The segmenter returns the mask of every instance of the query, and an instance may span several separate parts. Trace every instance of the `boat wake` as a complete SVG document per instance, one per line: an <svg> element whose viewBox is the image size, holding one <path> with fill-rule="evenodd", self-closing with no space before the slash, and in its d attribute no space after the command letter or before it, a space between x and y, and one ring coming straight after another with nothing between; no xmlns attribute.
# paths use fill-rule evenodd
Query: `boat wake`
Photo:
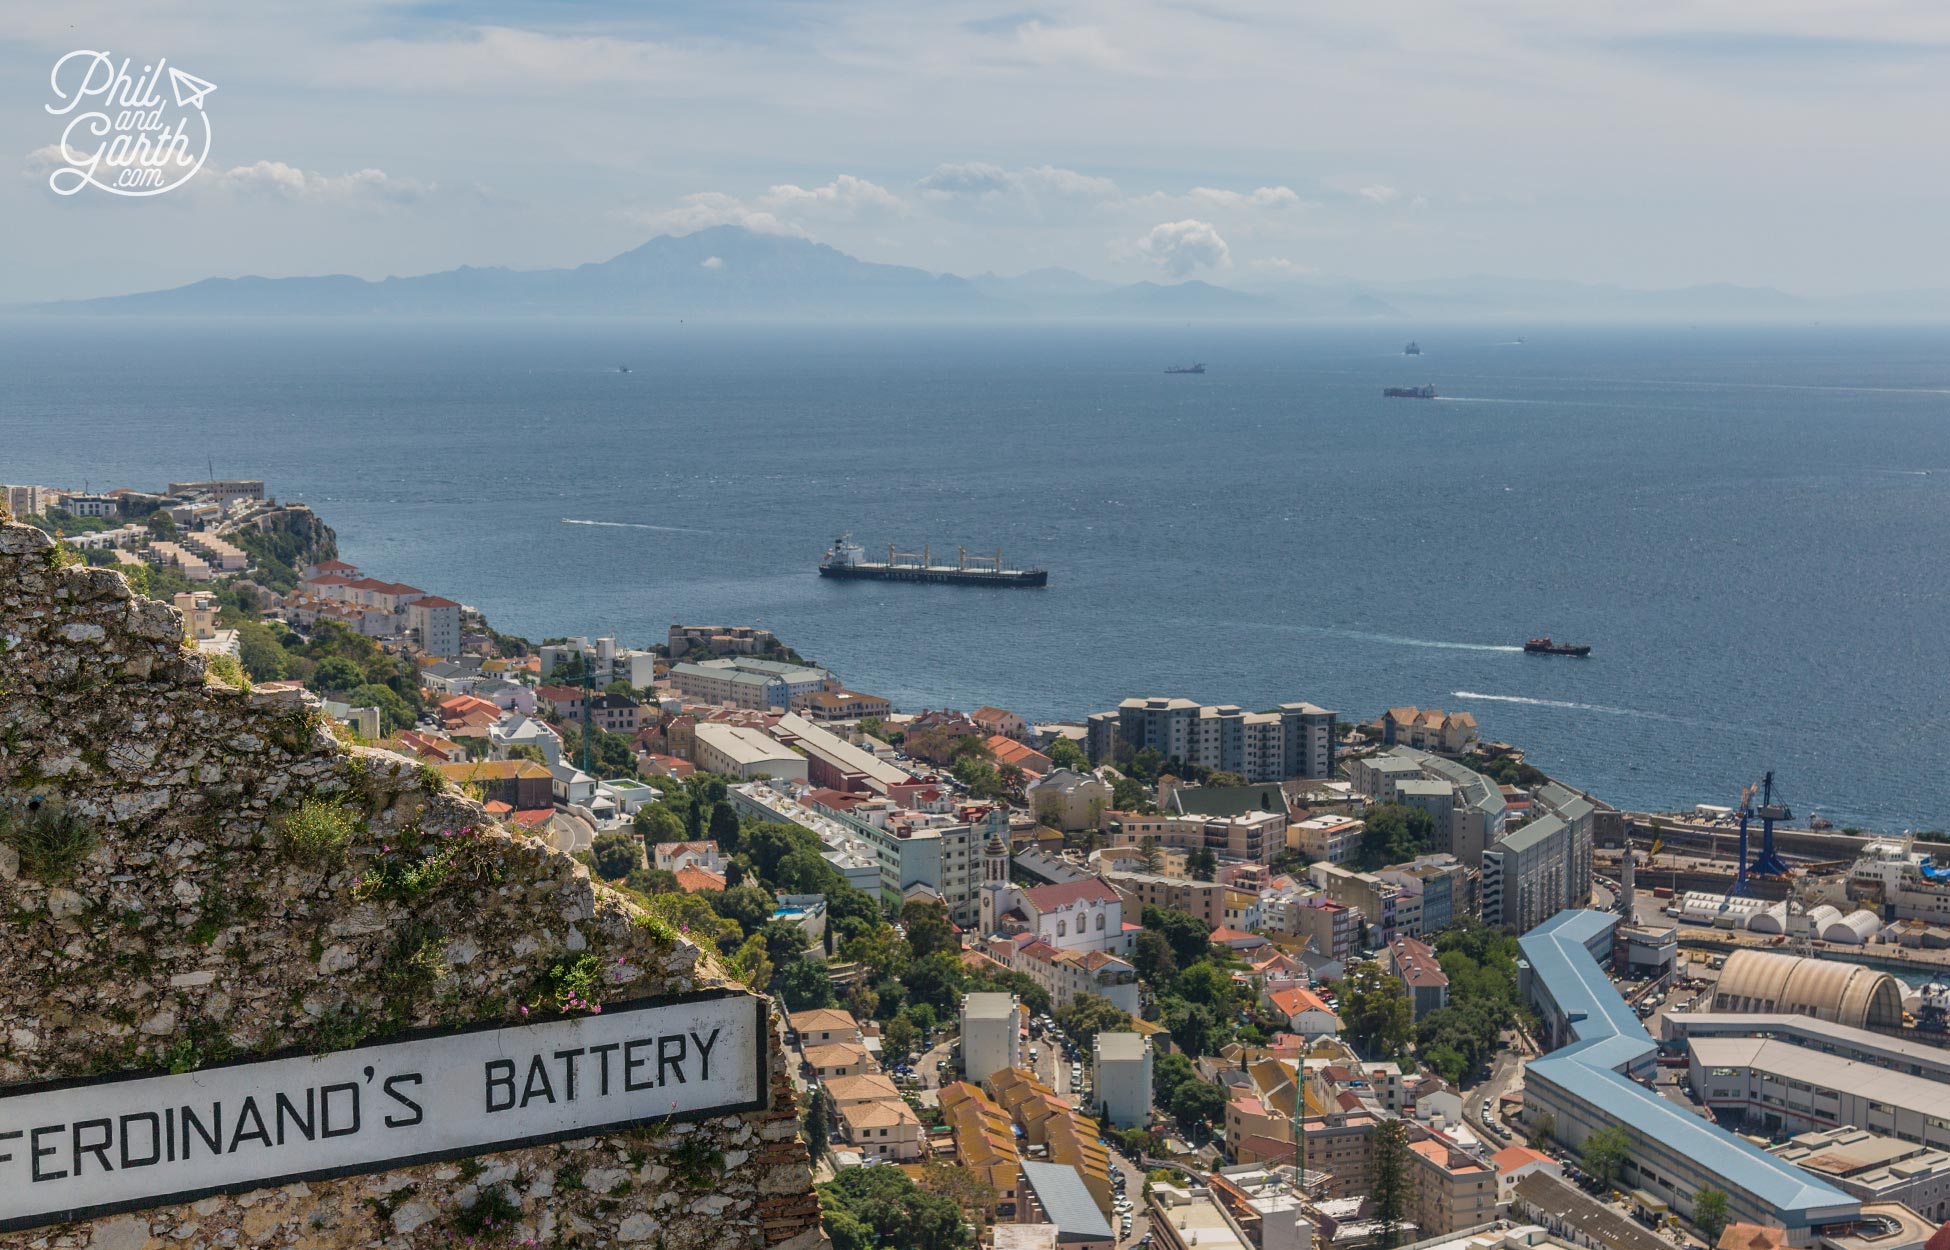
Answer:
<svg viewBox="0 0 1950 1250"><path fill-rule="evenodd" d="M1659 712L1582 702L1485 693L1465 690L1452 692L1452 696L1459 699L1496 702L1642 719L1713 729L1723 732L1740 733L1755 732L1754 727L1693 719Z"/></svg>
<svg viewBox="0 0 1950 1250"><path fill-rule="evenodd" d="M562 518L561 523L573 525L612 528L627 528L661 532L706 535L716 535L719 531L653 524Z"/></svg>
<svg viewBox="0 0 1950 1250"><path fill-rule="evenodd" d="M1274 627L1322 635L1383 644L1450 650L1486 652L1521 652L1523 647L1512 645L1486 644L1424 639L1329 627L1294 624L1284 624Z"/></svg>

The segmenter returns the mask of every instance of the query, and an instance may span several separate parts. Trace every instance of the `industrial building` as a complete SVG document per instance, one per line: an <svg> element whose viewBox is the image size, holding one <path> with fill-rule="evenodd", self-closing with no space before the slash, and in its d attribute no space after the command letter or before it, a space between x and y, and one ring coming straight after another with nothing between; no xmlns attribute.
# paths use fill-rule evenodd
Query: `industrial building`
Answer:
<svg viewBox="0 0 1950 1250"><path fill-rule="evenodd" d="M1902 1020L1902 984L1889 974L1851 963L1742 949L1728 955L1714 991L1713 1012L1796 1013L1857 1028L1900 1027Z"/></svg>
<svg viewBox="0 0 1950 1250"><path fill-rule="evenodd" d="M707 771L731 776L747 781L763 778L802 782L808 781L808 760L758 730L719 722L705 722L697 725L695 731L697 765Z"/></svg>
<svg viewBox="0 0 1950 1250"><path fill-rule="evenodd" d="M1823 1021L1804 1015L1780 1015L1698 1012L1667 1014L1662 1021L1662 1040L1669 1048L1693 1037L1738 1037L1786 1041L1809 1050L1950 1084L1950 1049Z"/></svg>
<svg viewBox="0 0 1950 1250"><path fill-rule="evenodd" d="M1930 1147L1950 1147L1950 1084L1867 1062L1843 1058L1775 1039L1694 1036L1688 1039L1690 1081L1697 1098L1716 1113L1737 1117L1763 1133L1798 1132L1854 1126Z"/></svg>
<svg viewBox="0 0 1950 1250"><path fill-rule="evenodd" d="M1851 1127L1802 1134L1771 1150L1777 1157L1822 1176L1866 1202L1899 1202L1929 1219L1941 1221L1950 1216L1950 1153Z"/></svg>
<svg viewBox="0 0 1950 1250"><path fill-rule="evenodd" d="M1726 1192L1732 1218L1781 1227L1790 1245L1810 1245L1820 1227L1857 1217L1861 1200L1770 1155L1631 1079L1652 1072L1657 1048L1634 1014L1610 983L1600 963L1610 957L1617 916L1586 910L1565 910L1522 938L1522 991L1541 1016L1551 1052L1527 1065L1524 1118L1532 1126L1548 1114L1555 1138L1577 1150L1594 1131L1614 1125L1622 1127L1633 1141L1622 1182L1667 1202L1676 1212L1691 1219L1696 1194L1711 1187Z"/></svg>

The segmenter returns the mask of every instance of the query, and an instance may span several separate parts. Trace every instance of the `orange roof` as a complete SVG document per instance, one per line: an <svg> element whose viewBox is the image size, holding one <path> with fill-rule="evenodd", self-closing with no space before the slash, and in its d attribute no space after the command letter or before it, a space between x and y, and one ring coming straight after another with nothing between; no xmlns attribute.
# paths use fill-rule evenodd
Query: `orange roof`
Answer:
<svg viewBox="0 0 1950 1250"><path fill-rule="evenodd" d="M1332 1010L1320 997L1309 990L1301 987L1295 987L1275 992L1270 996L1274 1004L1285 1014L1290 1017L1305 1011L1316 1011L1333 1014Z"/></svg>
<svg viewBox="0 0 1950 1250"><path fill-rule="evenodd" d="M1511 1146L1494 1154L1493 1159L1496 1170L1500 1173L1508 1173L1534 1163L1541 1163L1555 1165L1556 1161L1548 1155L1534 1149L1522 1146Z"/></svg>
<svg viewBox="0 0 1950 1250"><path fill-rule="evenodd" d="M531 829L546 823L555 814L552 809L533 809L516 811L512 818L514 822L523 827Z"/></svg>
<svg viewBox="0 0 1950 1250"><path fill-rule="evenodd" d="M726 888L725 878L719 874L688 865L677 870L675 876L679 887L687 893L693 893L701 891L720 892Z"/></svg>

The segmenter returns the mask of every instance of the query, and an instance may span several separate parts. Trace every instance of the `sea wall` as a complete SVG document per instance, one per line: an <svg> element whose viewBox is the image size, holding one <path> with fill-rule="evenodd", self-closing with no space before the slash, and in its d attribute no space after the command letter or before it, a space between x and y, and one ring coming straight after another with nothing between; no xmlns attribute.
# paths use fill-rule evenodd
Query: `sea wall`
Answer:
<svg viewBox="0 0 1950 1250"><path fill-rule="evenodd" d="M209 676L169 606L133 595L117 572L65 565L45 533L0 519L0 799L14 815L0 817L0 1117L9 1086L114 1073L177 1072L287 1051L331 1052L408 1030L541 1021L611 1002L731 987L706 955L536 840L501 828L431 771L391 754L343 746L307 696L242 690ZM686 1122L646 1121L625 1131L368 1174L303 1182L0 1235L0 1246L66 1246L104 1250L168 1246L442 1246L454 1244L639 1245L674 1250L745 1250L818 1241L818 1210L776 1018L766 1041L766 1108Z"/></svg>

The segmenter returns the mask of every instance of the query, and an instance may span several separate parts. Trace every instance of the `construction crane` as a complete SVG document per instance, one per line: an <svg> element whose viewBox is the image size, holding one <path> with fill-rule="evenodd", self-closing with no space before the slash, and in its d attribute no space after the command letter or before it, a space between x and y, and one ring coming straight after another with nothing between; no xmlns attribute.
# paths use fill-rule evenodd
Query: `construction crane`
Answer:
<svg viewBox="0 0 1950 1250"><path fill-rule="evenodd" d="M1727 894L1728 898L1747 895L1750 889L1749 877L1786 877L1790 870L1775 848L1774 827L1776 822L1790 820L1792 813L1785 803L1776 802L1773 793L1774 774L1770 769L1758 785L1748 785L1742 793L1738 809L1739 821L1738 863L1735 878ZM1749 821L1757 817L1762 823L1762 846L1749 862ZM1754 805L1755 790L1761 791L1761 802Z"/></svg>

